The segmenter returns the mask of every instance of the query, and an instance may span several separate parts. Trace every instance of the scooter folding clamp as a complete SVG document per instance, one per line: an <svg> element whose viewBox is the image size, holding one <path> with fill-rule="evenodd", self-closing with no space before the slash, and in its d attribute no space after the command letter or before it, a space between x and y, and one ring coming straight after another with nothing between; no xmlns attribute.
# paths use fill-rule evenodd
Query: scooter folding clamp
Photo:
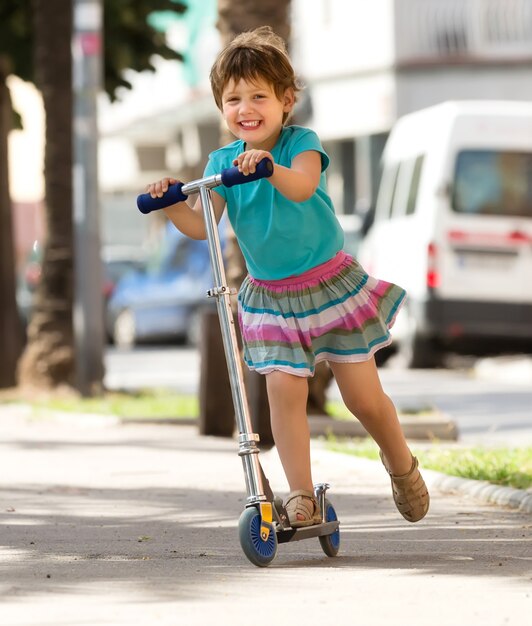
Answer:
<svg viewBox="0 0 532 626"><path fill-rule="evenodd" d="M207 291L207 297L218 297L223 296L227 294L232 295L237 295L237 290L224 285L220 286L214 287Z"/></svg>
<svg viewBox="0 0 532 626"><path fill-rule="evenodd" d="M239 449L238 456L244 456L254 454L259 454L259 449L257 444L260 440L259 434L253 433L243 433L239 435Z"/></svg>

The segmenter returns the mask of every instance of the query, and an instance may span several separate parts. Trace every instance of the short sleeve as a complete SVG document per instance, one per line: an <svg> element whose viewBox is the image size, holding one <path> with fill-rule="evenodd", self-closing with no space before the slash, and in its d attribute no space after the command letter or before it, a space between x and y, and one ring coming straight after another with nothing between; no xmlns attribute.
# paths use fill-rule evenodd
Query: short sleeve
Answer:
<svg viewBox="0 0 532 626"><path fill-rule="evenodd" d="M319 139L316 133L310 129L299 127L294 134L290 152L290 158L292 159L299 154L306 151L315 151L320 153L321 159L321 171L324 172L329 165L330 161L329 157L323 148Z"/></svg>
<svg viewBox="0 0 532 626"><path fill-rule="evenodd" d="M216 152L214 152L209 155L209 159L206 165L204 172L204 177L212 176L220 173L223 168L219 162ZM222 185L212 189L221 196L227 201L226 188Z"/></svg>

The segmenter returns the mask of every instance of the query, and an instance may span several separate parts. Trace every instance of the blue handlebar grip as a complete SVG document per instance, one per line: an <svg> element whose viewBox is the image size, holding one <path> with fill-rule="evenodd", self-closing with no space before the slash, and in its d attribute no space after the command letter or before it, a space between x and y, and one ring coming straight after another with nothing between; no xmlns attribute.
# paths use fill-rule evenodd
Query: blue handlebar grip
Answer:
<svg viewBox="0 0 532 626"><path fill-rule="evenodd" d="M177 184L170 185L162 197L152 198L149 193L142 194L137 197L137 206L141 213L146 214L156 210L163 209L179 202L185 201L188 197L181 192L183 185L182 183L175 183Z"/></svg>
<svg viewBox="0 0 532 626"><path fill-rule="evenodd" d="M272 162L269 158L265 157L257 164L255 172L251 174L245 175L238 170L238 167L234 167L225 169L221 171L222 183L225 187L233 187L231 186L242 184L269 177L273 174L274 167Z"/></svg>

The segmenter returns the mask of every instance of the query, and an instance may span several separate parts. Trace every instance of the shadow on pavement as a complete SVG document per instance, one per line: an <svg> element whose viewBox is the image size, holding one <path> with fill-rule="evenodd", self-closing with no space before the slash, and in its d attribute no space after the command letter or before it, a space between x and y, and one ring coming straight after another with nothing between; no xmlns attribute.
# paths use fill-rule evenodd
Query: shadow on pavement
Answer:
<svg viewBox="0 0 532 626"><path fill-rule="evenodd" d="M2 503L12 503L12 510L2 510L2 598L22 598L40 594L71 594L74 589L87 595L108 586L139 594L157 601L199 598L210 595L210 584L224 580L238 584L244 572L246 577L264 576L264 572L249 564L241 551L236 530L238 518L244 506L244 493L236 491L219 492L188 488L161 488L156 486L140 488L92 488L71 484L37 485L28 484L14 488L5 487L0 493ZM526 517L515 512L488 507L461 514L435 502L434 511L427 520L415 527L403 522L390 509L383 513L382 496L336 494L334 503L342 521L342 545L339 557L330 559L324 555L316 539L279 546L277 556L269 570L286 571L311 568L401 570L436 576L496 576L522 584L530 574L530 561L525 555L530 529Z"/></svg>

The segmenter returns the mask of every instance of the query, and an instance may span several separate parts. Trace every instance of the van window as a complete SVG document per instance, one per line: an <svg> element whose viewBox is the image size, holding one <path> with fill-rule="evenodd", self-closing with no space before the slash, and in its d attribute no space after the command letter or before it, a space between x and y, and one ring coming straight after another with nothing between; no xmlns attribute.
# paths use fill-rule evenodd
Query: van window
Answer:
<svg viewBox="0 0 532 626"><path fill-rule="evenodd" d="M415 160L408 194L406 210L406 215L410 215L414 213L415 209L421 175L423 164L424 159L424 155L420 155Z"/></svg>
<svg viewBox="0 0 532 626"><path fill-rule="evenodd" d="M392 217L397 218L412 214L415 208L418 187L423 156L402 161L399 166L399 171L394 192L392 208Z"/></svg>
<svg viewBox="0 0 532 626"><path fill-rule="evenodd" d="M532 217L532 152L475 150L467 150L459 153L456 160L453 196L453 209L459 213L489 215L499 215Z"/></svg>
<svg viewBox="0 0 532 626"><path fill-rule="evenodd" d="M377 201L376 218L378 220L388 220L390 217L396 190L399 171L399 165L396 164L389 167L384 170L379 190L379 193Z"/></svg>

